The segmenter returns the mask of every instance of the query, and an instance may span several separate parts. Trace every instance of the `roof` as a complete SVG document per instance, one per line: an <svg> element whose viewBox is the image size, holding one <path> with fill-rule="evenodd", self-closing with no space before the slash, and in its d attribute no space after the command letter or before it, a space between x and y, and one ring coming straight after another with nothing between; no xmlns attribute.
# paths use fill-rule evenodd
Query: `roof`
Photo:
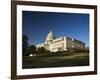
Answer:
<svg viewBox="0 0 100 80"><path fill-rule="evenodd" d="M52 30L51 29L46 38L46 41L51 41L55 39L55 37L53 33L52 34Z"/></svg>

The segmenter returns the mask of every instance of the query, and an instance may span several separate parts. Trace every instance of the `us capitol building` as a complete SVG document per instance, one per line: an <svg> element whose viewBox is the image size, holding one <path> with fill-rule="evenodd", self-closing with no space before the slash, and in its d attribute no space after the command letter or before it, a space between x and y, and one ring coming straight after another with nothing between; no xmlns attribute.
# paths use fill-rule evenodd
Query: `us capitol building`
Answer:
<svg viewBox="0 0 100 80"><path fill-rule="evenodd" d="M50 52L62 51L66 51L74 49L84 49L85 47L85 43L79 40L65 36L63 37L56 38L51 30L50 31L49 33L48 33L44 43L39 44L35 45L37 47L35 48L43 47L47 50L52 51Z"/></svg>

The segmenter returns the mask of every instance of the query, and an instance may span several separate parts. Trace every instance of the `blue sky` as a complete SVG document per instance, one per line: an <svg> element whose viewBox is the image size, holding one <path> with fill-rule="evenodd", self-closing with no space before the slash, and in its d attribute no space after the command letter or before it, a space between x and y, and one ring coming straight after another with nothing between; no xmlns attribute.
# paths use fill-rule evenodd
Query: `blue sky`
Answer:
<svg viewBox="0 0 100 80"><path fill-rule="evenodd" d="M53 32L56 37L67 36L75 38L84 42L85 42L86 46L89 46L89 14L75 13L64 13L48 12L44 12L28 11L23 11L22 14L22 25L23 29L22 34L23 34L27 35L29 39L28 42L30 45L34 45L39 43L43 43L45 40L47 35L50 30L51 28Z"/></svg>

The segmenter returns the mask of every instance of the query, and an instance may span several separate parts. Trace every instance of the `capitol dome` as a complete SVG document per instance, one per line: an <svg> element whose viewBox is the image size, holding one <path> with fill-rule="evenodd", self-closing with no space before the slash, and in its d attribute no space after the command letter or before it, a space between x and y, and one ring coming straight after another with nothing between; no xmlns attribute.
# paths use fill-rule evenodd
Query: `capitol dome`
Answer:
<svg viewBox="0 0 100 80"><path fill-rule="evenodd" d="M51 29L46 38L46 41L51 41L55 39L55 37L52 32L52 31Z"/></svg>

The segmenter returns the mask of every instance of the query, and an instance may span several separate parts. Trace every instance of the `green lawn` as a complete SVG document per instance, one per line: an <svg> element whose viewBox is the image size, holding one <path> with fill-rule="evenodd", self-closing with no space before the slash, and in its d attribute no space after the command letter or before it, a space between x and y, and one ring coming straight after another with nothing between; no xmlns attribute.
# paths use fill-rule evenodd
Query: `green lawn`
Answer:
<svg viewBox="0 0 100 80"><path fill-rule="evenodd" d="M87 53L73 53L72 55L66 56L62 56L48 57L24 57L23 60L23 68L40 68L55 67L62 67L77 66L88 66L89 64L89 54Z"/></svg>

